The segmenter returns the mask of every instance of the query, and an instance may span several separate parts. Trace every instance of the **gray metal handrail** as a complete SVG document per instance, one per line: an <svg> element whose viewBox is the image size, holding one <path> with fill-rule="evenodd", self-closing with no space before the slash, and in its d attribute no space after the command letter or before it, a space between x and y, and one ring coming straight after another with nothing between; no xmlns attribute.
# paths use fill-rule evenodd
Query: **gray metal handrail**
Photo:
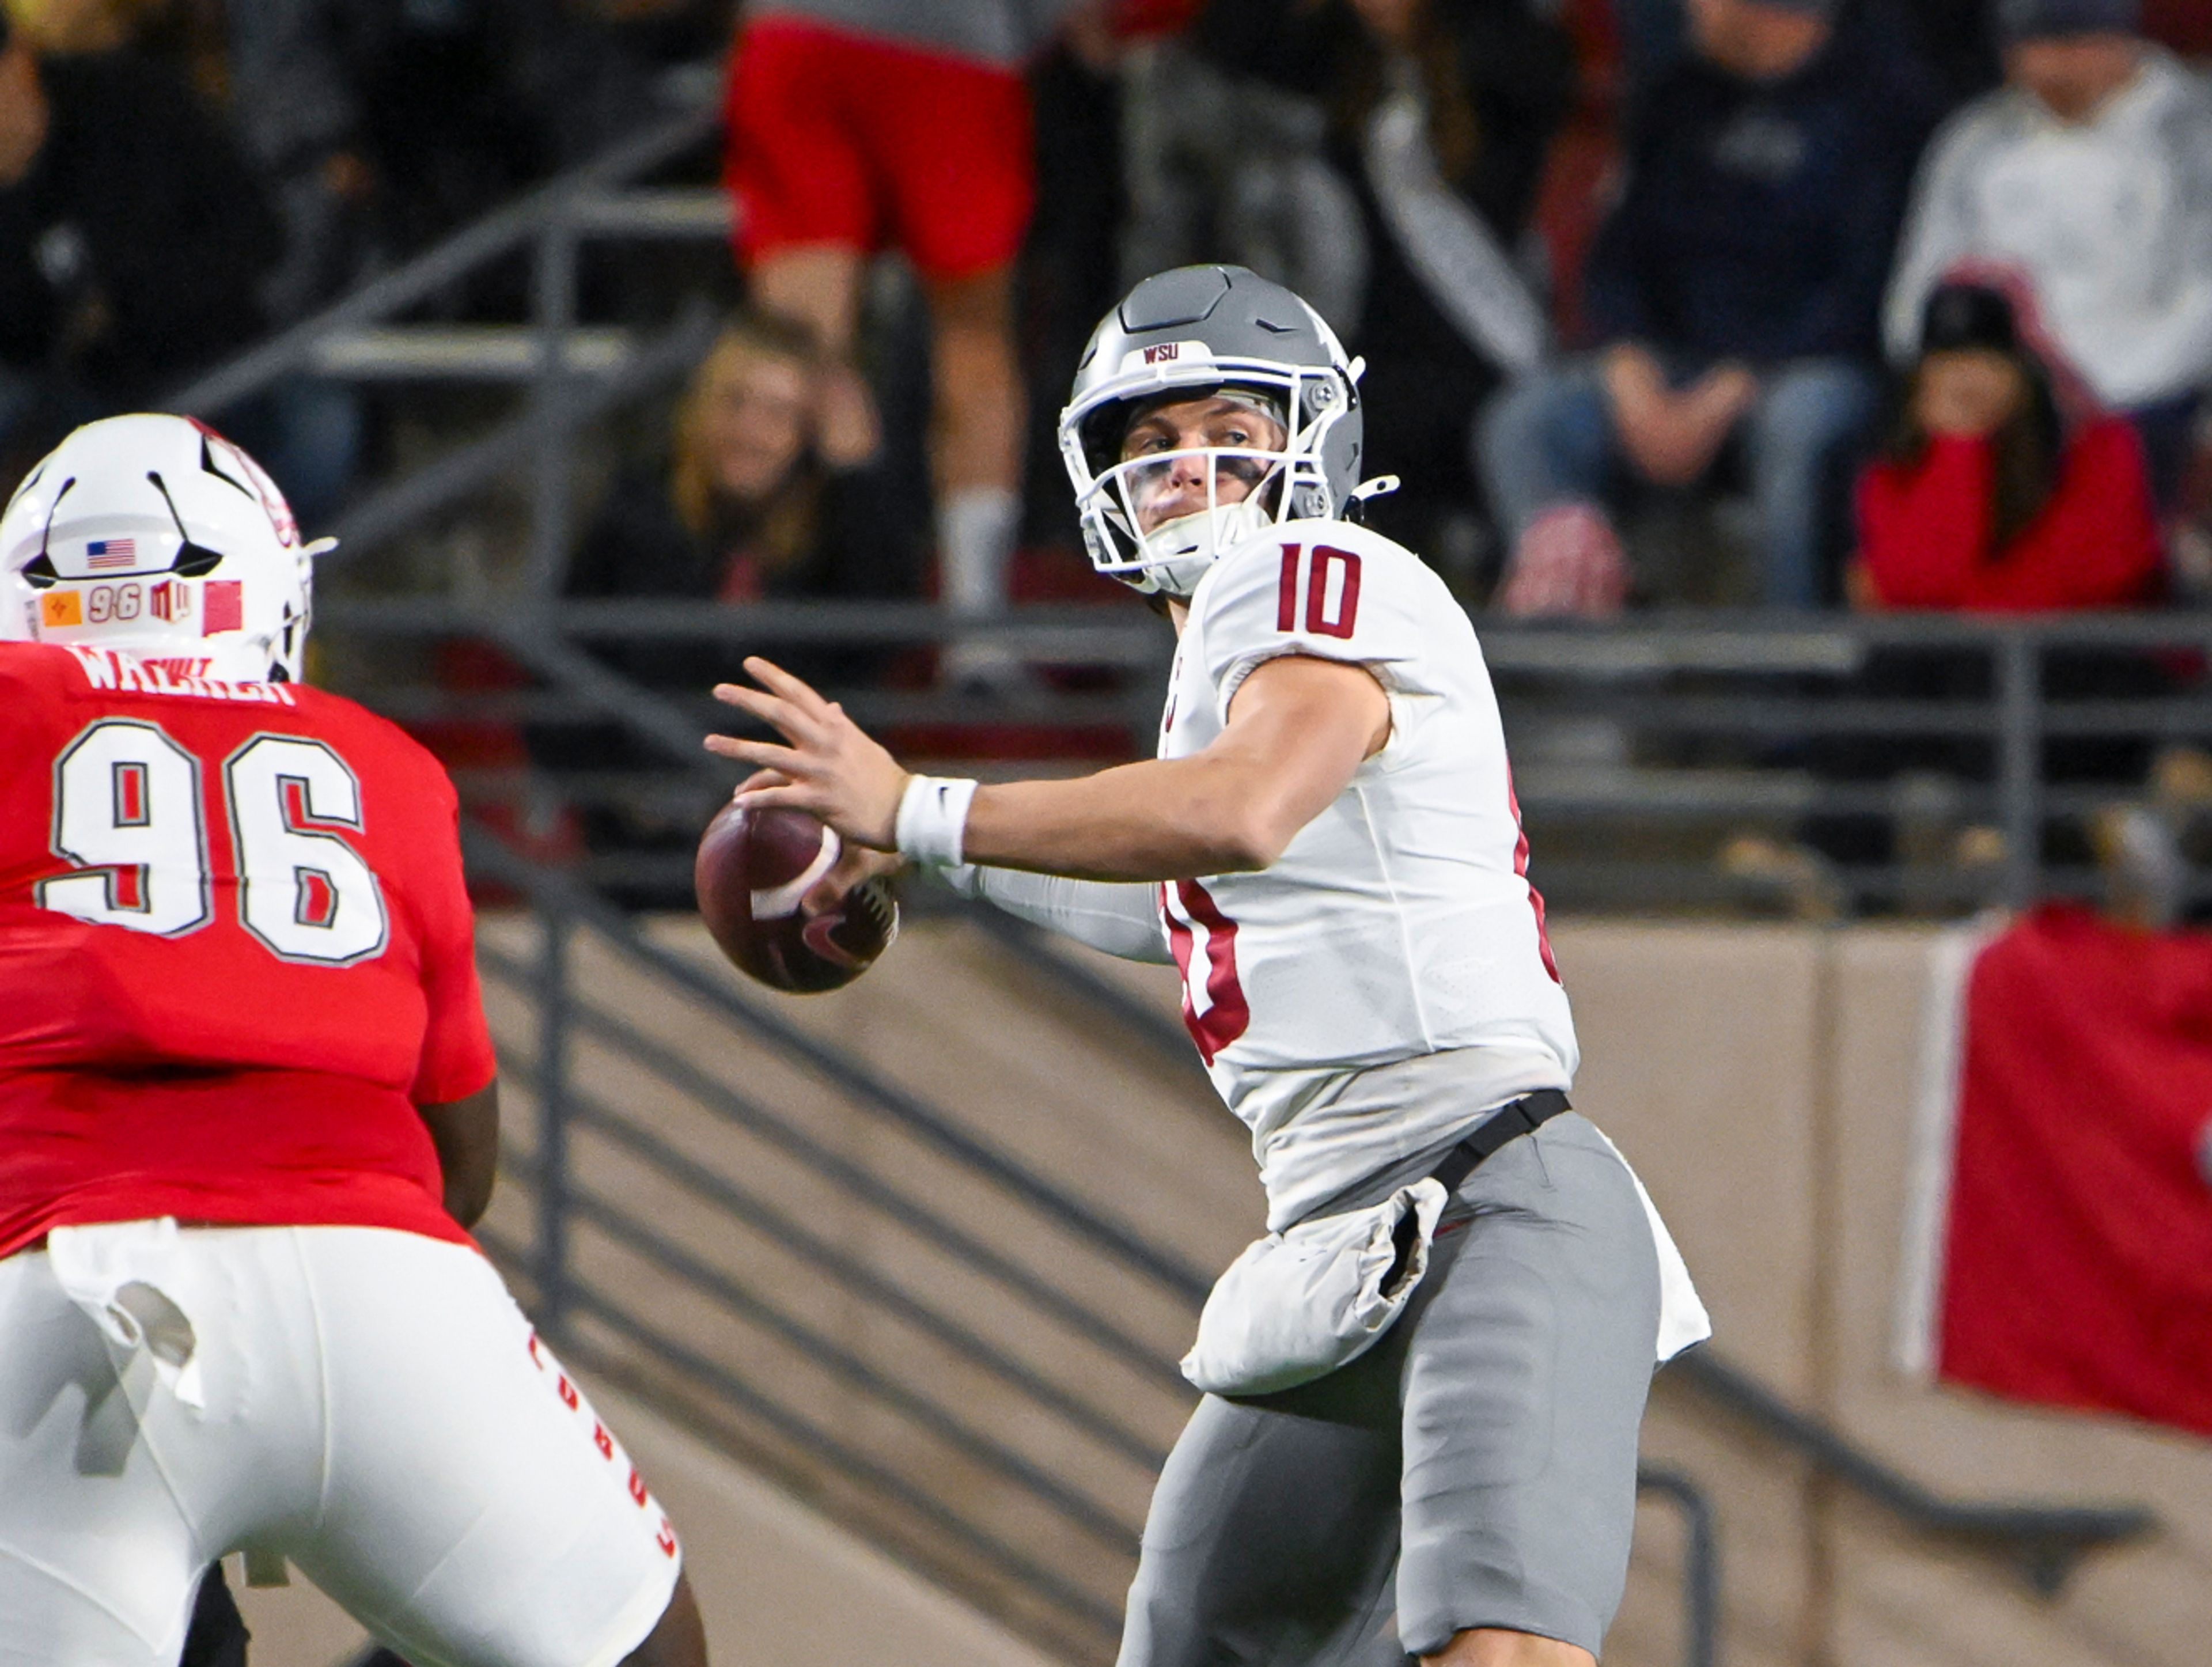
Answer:
<svg viewBox="0 0 2212 1667"><path fill-rule="evenodd" d="M1175 1368L1113 1319L1073 1299L1024 1265L999 1253L960 1225L808 1135L793 1122L712 1077L592 1001L569 995L564 1001L556 1019L572 1034L586 1037L616 1049L726 1124L767 1141L902 1227L913 1232L1053 1318L1089 1335L1102 1348L1170 1390L1181 1393L1185 1387ZM520 987L528 987L532 970L495 950L479 948L485 963ZM566 1265L541 1270L541 1280L565 1278ZM532 1070L542 1098L547 1093L542 1072ZM540 915L552 930L555 917Z"/></svg>
<svg viewBox="0 0 2212 1667"><path fill-rule="evenodd" d="M524 885L540 909L547 946L535 965L487 944L478 956L489 973L538 993L542 1004L538 1063L509 1058L504 1074L540 1100L539 1148L533 1159L504 1158L502 1170L536 1189L538 1244L526 1247L491 1231L480 1236L504 1260L537 1270L540 1324L579 1361L618 1373L624 1364L602 1356L568 1322L580 1315L608 1328L920 1516L935 1530L1041 1593L1062 1610L1110 1636L1121 1616L1025 1552L714 1360L668 1335L601 1289L568 1260L573 1225L586 1225L720 1308L764 1329L837 1378L1012 1483L1087 1534L1133 1553L1137 1526L904 1383L872 1366L839 1341L795 1318L567 1171L568 1132L578 1126L613 1141L666 1180L803 1251L810 1264L912 1323L1126 1457L1157 1472L1166 1453L1013 1359L951 1316L867 1268L752 1189L701 1169L672 1145L567 1079L568 1035L580 1031L610 1043L710 1109L725 1110L734 1096L573 988L568 940L580 921L660 976L695 970L645 941L621 913L510 850L484 830L471 830L467 846L472 866L503 884ZM1640 1469L1638 1489L1669 1499L1686 1519L1684 1659L1686 1667L1714 1667L1719 1556L1711 1506L1692 1481L1677 1472ZM1188 1390L1169 1363L1119 1332L1109 1318L1060 1299L1062 1315L1095 1339L1120 1344L1178 1390ZM896 1214L963 1259L972 1239L908 1200ZM874 1202L896 1194L845 1160L830 1158L830 1172ZM744 1126L779 1129L785 1150L801 1149L806 1139L764 1107L744 1106ZM1193 1312L1204 1286L1194 1277L1163 1281ZM1003 1260L987 1251L977 1270L996 1277ZM1117 1233L1092 1243L1117 1255L1127 1250ZM1053 1197L1048 1184L1021 1188L1032 1203ZM982 1171L1004 1183L1004 1162L994 1160ZM1140 1269L1158 1276L1167 1259L1155 1256ZM1072 967L1056 960L1037 964L1058 976Z"/></svg>
<svg viewBox="0 0 2212 1667"><path fill-rule="evenodd" d="M1775 615L1660 615L1607 628L1484 627L1481 638L1498 678L1510 735L1530 714L1588 715L1664 734L1730 738L1743 746L1769 746L1812 735L1943 736L1988 747L1988 776L1957 784L1958 807L1997 824L2005 838L2000 897L2016 907L2082 878L2050 866L2043 837L2053 817L2075 816L2118 791L2046 781L2044 749L2054 740L2102 737L2212 739L2212 697L2189 690L2149 697L2057 697L2045 691L2044 666L2055 656L2081 651L2146 655L2156 649L2212 659L2212 614L2145 614L2003 619L1878 616L1809 624ZM333 601L330 626L371 633L476 635L497 642L557 689L587 700L667 757L709 778L690 743L704 727L699 709L644 691L585 650L589 642L719 642L773 652L780 643L935 643L975 628L996 633L1019 654L1138 669L1159 664L1170 641L1157 623L1126 611L1085 606L1021 609L980 624L924 603L720 604L647 599L474 605L406 598ZM1897 809L1891 786L1744 767L1721 782L1659 767L1594 776L1557 766L1522 771L1522 803L1534 817L1885 815ZM1051 722L1115 723L1128 731L1134 752L1157 719L1158 683L1139 674L1116 697L1073 696L1046 689L1000 703L837 689L855 714L878 713L888 721L972 722L994 716ZM1804 684L1802 666L1815 661L1837 678L1886 648L1978 655L1990 666L1988 692L1962 698L1879 697ZM1878 895L1895 882L1883 872L1841 871L1847 882ZM1725 666L1751 681L1731 693L1694 685ZM1777 691L1759 680L1782 675L1799 681ZM1692 687L1654 684L1680 675Z"/></svg>
<svg viewBox="0 0 2212 1667"><path fill-rule="evenodd" d="M788 1059L799 1062L851 1098L1057 1221L1063 1229L1168 1291L1193 1300L1204 1298L1212 1279L997 1149L914 1093L885 1080L854 1056L734 993L726 983L643 937L628 915L566 876L529 861L481 827L464 826L464 848L470 862L491 879L525 889L540 908L588 926L632 958Z"/></svg>
<svg viewBox="0 0 2212 1667"><path fill-rule="evenodd" d="M1638 1489L1668 1500L1683 1520L1686 1536L1683 1591L1684 1667L1717 1667L1721 1578L1717 1518L1707 1494L1688 1475L1670 1467L1645 1465L1638 1469Z"/></svg>
<svg viewBox="0 0 2212 1667"><path fill-rule="evenodd" d="M1181 1398L1190 1393L1162 1351L1130 1335L1114 1317L1065 1294L882 1178L820 1146L790 1118L709 1078L577 986L569 944L578 928L848 1094L881 1111L892 1101L899 1125L1157 1286L1179 1306L1193 1307L1199 1278L1161 1252L1130 1256L1133 1237L978 1141L929 1125L943 1115L879 1081L860 1062L761 1013L688 962L644 940L627 916L471 825L465 834L472 873L528 893L542 922L541 951L534 960L485 943L478 951L486 975L536 995L540 1006L537 1057L508 1056L503 1070L539 1103L538 1153L503 1166L535 1190L533 1244L490 1237L488 1244L536 1276L535 1316L550 1337L585 1362L617 1372L637 1362L597 1359L574 1322L588 1317L930 1524L931 1530L1038 1594L1102 1645L1111 1639L1119 1615L1026 1549L840 1435L805 1404L794 1405L674 1338L609 1294L575 1263L570 1243L580 1227L638 1257L697 1299L782 1344L857 1395L1123 1556L1133 1554L1139 1527L971 1417L869 1361L832 1333L783 1311L779 1292L750 1287L572 1172L568 1143L580 1129L611 1142L668 1183L801 1255L808 1266L921 1332L1127 1461L1156 1472L1165 1452L1125 1426L1114 1408L1091 1403L1014 1358L937 1304L863 1263L743 1181L703 1170L667 1141L573 1080L568 1062L575 1037L589 1037L647 1070L714 1115L771 1142L988 1279L1000 1282Z"/></svg>
<svg viewBox="0 0 2212 1667"><path fill-rule="evenodd" d="M1976 1542L2016 1564L2038 1595L2054 1597L2083 1555L2146 1535L2158 1524L2154 1512L2140 1505L1976 1501L1946 1497L1903 1473L1821 1419L1795 1407L1753 1374L1705 1343L1678 1357L1665 1369L1669 1377L1695 1388L1911 1525L1928 1533ZM1103 981L1028 930L1000 934L1027 964L1085 1001L1097 1001ZM1691 1483L1674 1472L1653 1471L1643 1485L1674 1497L1689 1520L1693 1545L1702 1535L1707 1560L1714 1557L1711 1512ZM1158 1015L1131 1001L1109 1009L1164 1058L1188 1059L1189 1048ZM1690 1629L1711 1637L1714 1599L1692 1599L1692 1615L1704 1615Z"/></svg>
<svg viewBox="0 0 2212 1667"><path fill-rule="evenodd" d="M235 358L201 375L168 397L162 408L189 415L212 416L298 372L310 368L319 345L339 332L388 319L528 242L556 231L571 235L611 228L598 198L607 188L636 178L679 156L713 132L720 119L719 108L710 100L685 106L588 161L541 185Z"/></svg>
<svg viewBox="0 0 2212 1667"><path fill-rule="evenodd" d="M847 1441L760 1391L721 1363L638 1319L629 1305L607 1295L587 1280L577 1280L570 1295L576 1310L702 1382L709 1383L726 1400L835 1463L840 1469L897 1500L943 1533L1015 1575L1063 1608L1104 1627L1118 1627L1120 1616L1023 1551L949 1509L941 1500L868 1457ZM623 1365L574 1334L561 1340L565 1352L611 1376L619 1375ZM480 1231L477 1236L494 1253L512 1262L528 1263L528 1250L494 1231Z"/></svg>
<svg viewBox="0 0 2212 1667"><path fill-rule="evenodd" d="M2158 1526L2155 1513L2142 1505L1980 1501L1948 1498L1895 1469L1813 1414L1793 1406L1753 1374L1713 1353L1707 1344L1682 1355L1667 1369L1668 1375L1685 1382L1919 1531L1974 1543L2014 1563L2039 1597L2055 1598L2083 1556L2142 1536Z"/></svg>

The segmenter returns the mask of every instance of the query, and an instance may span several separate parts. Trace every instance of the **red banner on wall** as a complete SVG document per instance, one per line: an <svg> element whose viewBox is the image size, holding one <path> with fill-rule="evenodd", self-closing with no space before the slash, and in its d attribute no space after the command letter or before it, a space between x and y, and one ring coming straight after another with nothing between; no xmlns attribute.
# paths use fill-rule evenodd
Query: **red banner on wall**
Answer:
<svg viewBox="0 0 2212 1667"><path fill-rule="evenodd" d="M2071 905L2039 908L1996 934L1958 939L1938 955L1923 1086L1921 1134L1900 1313L1900 1353L1908 1369L2029 1402L2128 1414L2212 1435L2212 933L2136 931Z"/></svg>

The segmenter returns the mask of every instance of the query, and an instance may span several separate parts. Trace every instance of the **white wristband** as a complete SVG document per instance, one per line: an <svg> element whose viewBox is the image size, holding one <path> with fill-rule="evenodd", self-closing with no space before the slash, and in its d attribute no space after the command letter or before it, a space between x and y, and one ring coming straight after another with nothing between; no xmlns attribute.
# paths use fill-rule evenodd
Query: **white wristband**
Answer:
<svg viewBox="0 0 2212 1667"><path fill-rule="evenodd" d="M933 777L912 775L903 792L895 822L896 843L900 854L915 861L941 867L957 867L963 862L963 847L965 824L970 804L979 783L974 779Z"/></svg>

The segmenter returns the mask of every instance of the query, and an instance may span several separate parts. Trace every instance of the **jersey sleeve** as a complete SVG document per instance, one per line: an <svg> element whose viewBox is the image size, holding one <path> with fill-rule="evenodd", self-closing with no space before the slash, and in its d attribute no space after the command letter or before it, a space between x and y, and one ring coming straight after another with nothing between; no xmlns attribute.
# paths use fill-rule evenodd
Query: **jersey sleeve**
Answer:
<svg viewBox="0 0 2212 1667"><path fill-rule="evenodd" d="M1145 884L1097 882L975 865L933 871L958 895L986 901L1007 914L1055 931L1121 959L1158 964L1173 964L1161 925L1156 886Z"/></svg>
<svg viewBox="0 0 2212 1667"><path fill-rule="evenodd" d="M475 958L472 909L466 892L459 838L458 798L441 768L428 763L436 791L424 795L422 863L417 877L422 979L428 1016L420 1062L410 1097L418 1106L462 1099L487 1087L496 1075L496 1060L485 1016Z"/></svg>
<svg viewBox="0 0 2212 1667"><path fill-rule="evenodd" d="M1267 660L1290 654L1362 665L1395 697L1438 694L1431 659L1439 641L1437 609L1460 610L1440 582L1408 550L1357 527L1310 525L1284 527L1281 542L1247 545L1225 558L1208 578L1194 613L1206 667L1224 712L1244 678Z"/></svg>

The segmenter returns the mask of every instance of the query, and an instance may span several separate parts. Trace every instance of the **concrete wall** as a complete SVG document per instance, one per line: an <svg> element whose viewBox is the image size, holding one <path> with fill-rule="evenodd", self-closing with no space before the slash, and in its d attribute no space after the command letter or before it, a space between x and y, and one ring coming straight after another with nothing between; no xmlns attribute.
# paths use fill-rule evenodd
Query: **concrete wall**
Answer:
<svg viewBox="0 0 2212 1667"><path fill-rule="evenodd" d="M2157 1538L2091 1559L2057 1603L2038 1600L2007 1567L1983 1554L1909 1535L1867 1504L1826 1485L1662 1376L1646 1433L1647 1457L1680 1465L1709 1487L1720 1510L1726 1585L1724 1659L1732 1667L1877 1663L1887 1667L2197 1666L2212 1658L2212 1446L2127 1421L2032 1410L1904 1380L1888 1364L1929 931L1571 923L1558 930L1558 948L1587 1052L1577 1099L1628 1152L1667 1214L1715 1315L1717 1346L1910 1474L1942 1491L1982 1500L2138 1500L2154 1506L2165 1525ZM1677 1530L1656 1506L1640 1526L1638 1572L1607 1659L1654 1667L1679 1658Z"/></svg>
<svg viewBox="0 0 2212 1667"><path fill-rule="evenodd" d="M2212 1658L2212 1447L2119 1420L2038 1412L1901 1380L1887 1364L1929 931L1574 922L1554 929L1586 1053L1577 1100L1630 1154L1668 1218L1714 1312L1721 1348L1929 1486L1974 1498L2146 1501L2163 1519L2158 1538L2094 1558L2056 1603L2036 1598L2008 1568L1979 1553L1912 1536L1662 1376L1646 1430L1647 1456L1683 1469L1709 1488L1719 1512L1726 1593L1723 1658L1729 1667L2197 1667ZM848 995L804 1005L803 1014L972 1117L1049 1172L1090 1178L1130 1218L1218 1261L1240 1240L1258 1194L1237 1130L1146 1061L1127 1053L956 928L925 926ZM595 1388L685 1530L720 1661L766 1664L890 1658L1027 1666L1026 1648L644 1410ZM1680 1529L1656 1503L1643 1512L1630 1592L1607 1656L1610 1667L1670 1667L1680 1659ZM255 1667L328 1667L354 1637L305 1586L246 1598L258 1632ZM1173 1008L1171 974L1116 968L1150 999ZM1057 1103L1074 1115L1039 1120L1034 1108Z"/></svg>

